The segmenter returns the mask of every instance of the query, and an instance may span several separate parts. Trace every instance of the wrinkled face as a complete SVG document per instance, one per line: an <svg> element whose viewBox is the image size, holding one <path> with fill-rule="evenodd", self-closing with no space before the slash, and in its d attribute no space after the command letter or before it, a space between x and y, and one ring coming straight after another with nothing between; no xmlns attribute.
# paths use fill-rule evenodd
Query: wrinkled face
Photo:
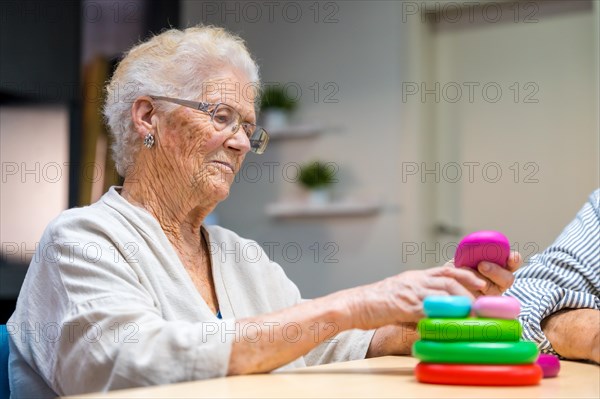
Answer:
<svg viewBox="0 0 600 399"><path fill-rule="evenodd" d="M233 135L229 129L222 131L216 131L209 114L187 107L179 106L163 118L160 123L162 147L166 152L161 158L171 166L167 168L173 176L160 176L175 179L173 183L191 196L191 201L221 201L227 197L235 175L240 169L246 154L250 149L250 143L245 131L242 127ZM225 103L237 110L242 117L242 122L256 123L253 91L244 92L243 87L252 87L243 74L228 71L204 84L205 92L202 97L194 100L212 103Z"/></svg>

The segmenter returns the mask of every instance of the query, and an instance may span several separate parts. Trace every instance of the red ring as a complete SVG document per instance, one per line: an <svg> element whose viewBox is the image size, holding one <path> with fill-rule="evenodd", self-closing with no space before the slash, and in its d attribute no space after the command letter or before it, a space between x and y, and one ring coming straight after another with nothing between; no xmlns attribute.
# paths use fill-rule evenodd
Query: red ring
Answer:
<svg viewBox="0 0 600 399"><path fill-rule="evenodd" d="M455 385L507 386L515 386L534 385L539 384L542 378L542 370L540 366L536 364L516 365L485 365L463 364L448 364L426 363L420 362L415 369L416 380L423 383Z"/></svg>

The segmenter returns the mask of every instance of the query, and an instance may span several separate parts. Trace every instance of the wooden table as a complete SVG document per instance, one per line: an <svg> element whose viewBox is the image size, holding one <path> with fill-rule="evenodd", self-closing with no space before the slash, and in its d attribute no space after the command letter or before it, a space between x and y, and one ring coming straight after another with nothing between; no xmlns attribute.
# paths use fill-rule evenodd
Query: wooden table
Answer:
<svg viewBox="0 0 600 399"><path fill-rule="evenodd" d="M385 357L332 364L301 369L295 371L245 376L238 376L152 387L113 391L105 396L95 394L79 397L139 398L322 398L521 398L600 398L600 367L592 364L562 361L560 375L555 378L543 380L540 385L529 387L475 387L419 384L413 376L413 369L418 361L411 357L401 357L389 356Z"/></svg>

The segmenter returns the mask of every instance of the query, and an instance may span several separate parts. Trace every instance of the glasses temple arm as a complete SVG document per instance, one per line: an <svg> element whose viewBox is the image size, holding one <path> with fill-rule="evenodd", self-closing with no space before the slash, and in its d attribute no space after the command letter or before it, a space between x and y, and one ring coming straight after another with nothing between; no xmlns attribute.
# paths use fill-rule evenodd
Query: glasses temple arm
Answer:
<svg viewBox="0 0 600 399"><path fill-rule="evenodd" d="M161 100L196 109L204 112L208 112L209 103L191 101L189 100L177 99L168 97L158 96L152 96L150 97L157 100Z"/></svg>

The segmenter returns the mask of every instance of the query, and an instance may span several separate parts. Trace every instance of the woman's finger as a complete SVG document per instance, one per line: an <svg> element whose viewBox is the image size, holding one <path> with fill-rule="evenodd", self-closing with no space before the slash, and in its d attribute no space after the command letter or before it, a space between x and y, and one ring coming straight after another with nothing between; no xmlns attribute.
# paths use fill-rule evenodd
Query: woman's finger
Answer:
<svg viewBox="0 0 600 399"><path fill-rule="evenodd" d="M510 272L514 272L519 269L522 265L523 263L523 259L520 253L516 251L511 251L507 263L507 268Z"/></svg>
<svg viewBox="0 0 600 399"><path fill-rule="evenodd" d="M454 289L458 289L464 292L468 292L469 296L473 296L478 291L485 288L486 282L477 276L472 271L458 268L441 267L432 269L430 270L437 276L449 278L457 283L455 284L462 288L457 288L453 283L452 288ZM460 294L452 294L456 296Z"/></svg>
<svg viewBox="0 0 600 399"><path fill-rule="evenodd" d="M458 280L451 277L439 277L440 282L443 284L443 290L447 292L448 294L458 296L464 296L469 297L471 300L476 299L474 293L458 281Z"/></svg>
<svg viewBox="0 0 600 399"><path fill-rule="evenodd" d="M496 294L491 292L490 292L494 287L494 285L498 289L498 293L502 293L510 287L514 281L514 276L512 272L502 267L490 262L485 261L478 264L478 269L479 273L492 282L493 286L488 287L488 292L483 292L486 294Z"/></svg>
<svg viewBox="0 0 600 399"><path fill-rule="evenodd" d="M481 274L478 270L470 269L469 271L476 275L480 280L484 281L483 287L476 292L476 296L487 295L497 295L501 292L496 286L494 282L485 276Z"/></svg>

